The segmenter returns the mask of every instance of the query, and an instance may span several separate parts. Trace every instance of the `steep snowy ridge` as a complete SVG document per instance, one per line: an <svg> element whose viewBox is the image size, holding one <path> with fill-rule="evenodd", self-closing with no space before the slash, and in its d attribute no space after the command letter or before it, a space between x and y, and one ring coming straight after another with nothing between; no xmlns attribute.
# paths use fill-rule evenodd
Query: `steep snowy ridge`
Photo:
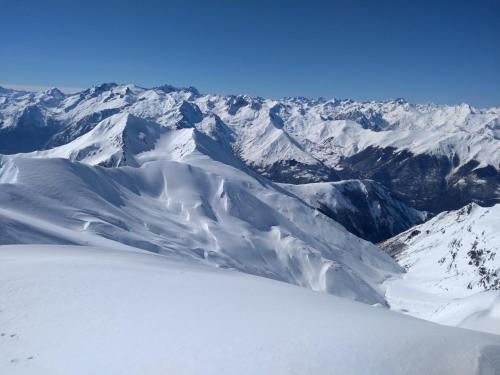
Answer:
<svg viewBox="0 0 500 375"><path fill-rule="evenodd" d="M406 273L386 282L386 297L393 308L428 320L491 332L500 333L500 204L487 208L474 204L470 204L460 210L443 213L426 222L398 235L382 244L382 248L394 256L405 269Z"/></svg>
<svg viewBox="0 0 500 375"><path fill-rule="evenodd" d="M66 158L75 161L79 161L94 165L100 165L110 167L115 167L125 165L138 166L138 162L134 159L136 155L153 148L162 133L167 130L156 124L136 117L127 113L121 113L109 117L102 121L92 130L71 142L46 151L35 151L32 156L41 158L54 157Z"/></svg>
<svg viewBox="0 0 500 375"><path fill-rule="evenodd" d="M457 211L442 213L425 223L410 229L383 243L382 247L396 258L401 265L405 267L410 274L420 272L429 272L433 268L441 269L435 275L446 275L442 280L431 280L437 288L449 291L457 290L465 294L467 290L476 291L495 289L500 289L500 254L500 233L498 225L500 224L500 205L487 208L481 207L475 204L470 204Z"/></svg>

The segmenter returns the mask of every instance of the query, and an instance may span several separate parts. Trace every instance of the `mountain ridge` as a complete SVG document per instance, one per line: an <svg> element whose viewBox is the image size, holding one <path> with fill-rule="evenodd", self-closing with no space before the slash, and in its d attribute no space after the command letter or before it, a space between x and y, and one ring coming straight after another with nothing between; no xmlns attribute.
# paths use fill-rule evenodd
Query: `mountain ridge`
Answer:
<svg viewBox="0 0 500 375"><path fill-rule="evenodd" d="M133 85L101 84L74 94L64 94L54 91L31 93L11 91L0 94L0 134L4 141L0 143L0 153L26 152L55 147L67 143L88 132L101 121L110 116L125 112L169 128L194 127L212 137L207 130L217 128L219 142L229 149L246 164L261 174L277 182L288 183L306 183L332 181L347 179L372 179L382 184L398 199L417 209L434 213L457 208L473 201L486 205L492 205L500 201L500 165L500 108L479 109L463 104L453 106L426 104L412 104L400 99L379 102L373 101L358 102L351 100L290 98L277 100L245 95L222 95L202 94L194 88L176 88L170 85L149 89ZM37 132L29 136L22 115L30 107L29 123L38 123ZM15 139L24 139L24 143L12 146ZM409 182L401 184L402 176Z"/></svg>
<svg viewBox="0 0 500 375"><path fill-rule="evenodd" d="M276 182L292 184L304 184L352 179L373 180L380 184L396 199L415 209L433 214L460 207L472 201L491 206L500 200L500 175L497 167L488 163L500 154L500 112L498 108L479 110L465 104L457 106L415 105L399 99L382 102L356 102L352 100L294 98L280 101L242 95L223 96L202 94L194 88L176 88L170 85L149 89L137 85L100 84L75 94L62 94L54 89L36 93L10 91L0 96L0 154L54 149L65 145L90 132L107 118L126 113L169 129L193 128L208 137L256 172ZM356 234L376 241L385 239L397 233L389 230L384 237L376 236L374 228L370 234L355 230ZM345 218L342 223L353 229L349 219ZM425 151L429 144L435 148Z"/></svg>

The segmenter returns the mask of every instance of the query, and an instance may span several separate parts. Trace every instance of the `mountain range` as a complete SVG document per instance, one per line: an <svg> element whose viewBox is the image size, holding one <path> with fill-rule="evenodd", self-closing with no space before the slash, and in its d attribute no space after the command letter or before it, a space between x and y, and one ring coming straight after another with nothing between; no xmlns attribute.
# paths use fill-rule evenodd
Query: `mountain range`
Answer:
<svg viewBox="0 0 500 375"><path fill-rule="evenodd" d="M500 211L500 108L478 109L465 104L455 106L411 104L402 99L379 102L293 98L276 100L242 95L203 95L194 88L178 88L168 85L152 88L106 83L69 95L55 89L34 93L0 88L0 263L4 268L0 295L11 301L1 308L9 333L1 332L0 350L10 355L0 369L20 369L20 358L40 356L42 365L53 373L64 373L64 368L50 365L60 344L45 352L42 338L54 329L62 337L49 313L59 293L66 295L72 311L59 320L69 328L80 319L87 329L96 329L88 303L97 304L95 312L123 328L126 323L114 305L104 302L112 292L125 297L133 305L150 305L150 319L160 324L164 315L185 316L187 324L197 326L197 316L205 312L211 319L200 342L209 347L217 347L217 340L205 340L219 330L239 330L248 320L259 333L267 319L278 320L280 302L297 311L296 326L311 323L306 317L312 310L318 325L311 332L311 342L321 341L320 333L327 327L326 343L339 346L356 327L380 324L380 328L359 330L359 342L351 342L362 357L390 373L455 373L459 370L481 373L500 370L494 353L500 348L497 336L442 327L414 319L408 315L438 323L497 334L500 323ZM213 300L239 316L246 316L244 298L232 306L232 294L245 296L260 312L275 293L284 293L283 300L270 302L276 314L236 320L231 314L229 327L215 321L223 314ZM401 362L392 363L383 351L365 352L371 334L393 342L412 365L412 372ZM103 341L111 345L136 339L138 332L126 330ZM133 322L160 343L168 339L136 316ZM342 366L341 357L327 360L328 345L319 347L320 366ZM3 339L22 332L33 355ZM44 300L32 308L39 330L21 313L30 299ZM272 343L272 352L288 364L291 357L277 355L279 346L294 354L295 347ZM434 342L424 352L410 350L421 345L418 331ZM82 350L97 359L100 339ZM257 348L243 329L244 346L254 354ZM283 283L333 295L330 303L321 296ZM388 333L392 324L406 334L398 340ZM232 372L255 373L258 369L240 364ZM467 363L452 356L459 350L473 358ZM284 340L281 330L290 330L290 325L277 325L273 333ZM200 306L176 302L185 298L203 301ZM184 331L169 321L168 328L180 336ZM277 374L271 359L264 368ZM310 309L292 301L309 301ZM327 315L337 316L337 323L328 322ZM76 362L74 347L66 353ZM298 329L301 341L309 331ZM32 359L23 359L23 366L32 366ZM109 273L96 272L107 264ZM172 371L186 371L180 363ZM465 344L457 350L455 338ZM148 363L152 358L143 355L141 361ZM162 297L164 305L152 303ZM356 366L353 356L348 366Z"/></svg>
<svg viewBox="0 0 500 375"><path fill-rule="evenodd" d="M456 106L414 105L400 99L383 102L355 102L351 100L290 98L275 100L244 96L201 95L195 88L177 88L167 85L151 89L110 83L97 86L72 95L65 95L55 88L38 94L3 89L0 104L0 153L9 154L50 149L67 144L92 130L104 120L116 114L126 113L169 129L192 128L209 137L250 168L275 182L297 184L338 181L348 179L368 179L376 181L395 199L413 208L433 215L446 210L457 209L471 202L489 206L499 202L500 108L477 109L465 104ZM96 164L126 165L134 160L116 156L116 160L94 160ZM398 233L389 230L385 235L355 233L365 238L381 240ZM72 150L71 159L80 160L88 150Z"/></svg>

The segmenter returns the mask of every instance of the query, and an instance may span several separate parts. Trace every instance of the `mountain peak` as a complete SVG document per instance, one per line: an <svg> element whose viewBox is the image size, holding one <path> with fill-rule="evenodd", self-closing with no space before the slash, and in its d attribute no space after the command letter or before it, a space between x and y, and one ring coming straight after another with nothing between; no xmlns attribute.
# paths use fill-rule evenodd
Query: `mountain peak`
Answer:
<svg viewBox="0 0 500 375"><path fill-rule="evenodd" d="M52 88L47 89L44 91L43 92L44 95L51 96L56 98L60 98L65 96L65 94L56 87L52 87Z"/></svg>
<svg viewBox="0 0 500 375"><path fill-rule="evenodd" d="M118 84L113 82L109 82L111 83L103 83L92 86L92 88L95 88L96 90L105 91L109 90L118 86Z"/></svg>
<svg viewBox="0 0 500 375"><path fill-rule="evenodd" d="M408 101L405 99L401 97L398 98L394 99L393 98L392 102L403 105L404 104L408 104Z"/></svg>
<svg viewBox="0 0 500 375"><path fill-rule="evenodd" d="M165 84L160 86L154 87L154 89L160 90L166 93L177 92L189 92L196 96L200 96L200 93L196 88L192 86L186 87L177 87L169 84Z"/></svg>
<svg viewBox="0 0 500 375"><path fill-rule="evenodd" d="M107 91L109 91L118 86L118 84L112 82L110 83L103 83L95 85L86 90L84 90L84 93L90 94L91 96L95 96Z"/></svg>

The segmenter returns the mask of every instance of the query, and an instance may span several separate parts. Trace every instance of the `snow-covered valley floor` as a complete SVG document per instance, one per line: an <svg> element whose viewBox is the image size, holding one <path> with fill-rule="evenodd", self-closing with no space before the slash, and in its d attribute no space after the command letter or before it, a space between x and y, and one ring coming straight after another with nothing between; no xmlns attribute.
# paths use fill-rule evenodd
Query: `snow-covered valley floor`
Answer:
<svg viewBox="0 0 500 375"><path fill-rule="evenodd" d="M386 281L385 285L387 289L385 296L392 310L401 312L412 316L442 324L492 333L500 335L500 290L494 290L478 292L465 297L453 297L444 292L439 294L426 288L421 279L406 274Z"/></svg>
<svg viewBox="0 0 500 375"><path fill-rule="evenodd" d="M238 272L191 264L147 252L103 249L83 246L17 245L0 247L0 374L100 375L104 374L368 374L494 374L499 372L500 336L442 326L405 316L401 314L275 281Z"/></svg>

